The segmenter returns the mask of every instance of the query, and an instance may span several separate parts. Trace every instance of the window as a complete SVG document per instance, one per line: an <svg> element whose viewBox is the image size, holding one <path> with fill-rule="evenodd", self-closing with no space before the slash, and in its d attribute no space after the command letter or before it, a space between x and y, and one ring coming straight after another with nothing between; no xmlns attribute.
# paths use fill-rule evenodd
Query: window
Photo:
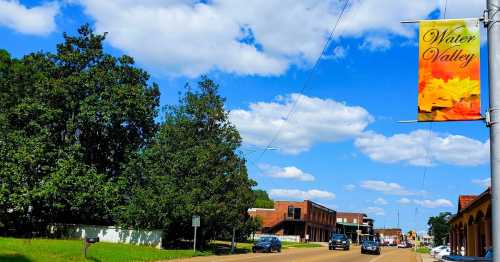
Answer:
<svg viewBox="0 0 500 262"><path fill-rule="evenodd" d="M337 220L335 221L339 222L343 222L342 218L337 218Z"/></svg>
<svg viewBox="0 0 500 262"><path fill-rule="evenodd" d="M353 223L357 223L358 222L357 219L353 219Z"/></svg>

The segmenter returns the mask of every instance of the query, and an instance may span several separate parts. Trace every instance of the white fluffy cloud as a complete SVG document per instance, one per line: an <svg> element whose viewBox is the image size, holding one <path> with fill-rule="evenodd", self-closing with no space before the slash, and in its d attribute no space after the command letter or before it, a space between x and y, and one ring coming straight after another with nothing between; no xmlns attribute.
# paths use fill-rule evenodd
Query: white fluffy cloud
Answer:
<svg viewBox="0 0 500 262"><path fill-rule="evenodd" d="M473 183L481 186L486 188L491 186L491 178L487 178L483 179L473 179L472 182Z"/></svg>
<svg viewBox="0 0 500 262"><path fill-rule="evenodd" d="M442 199L430 200L414 200L414 203L426 208L433 208L448 207L452 207L453 205L451 201L447 199L444 199L440 198Z"/></svg>
<svg viewBox="0 0 500 262"><path fill-rule="evenodd" d="M306 191L295 189L272 189L269 193L271 197L275 198L288 199L310 200L313 199L335 199L335 194L327 191L320 190L314 189Z"/></svg>
<svg viewBox="0 0 500 262"><path fill-rule="evenodd" d="M396 183L376 180L365 180L360 183L360 187L369 190L381 192L388 195L414 195L417 193L409 191L402 186Z"/></svg>
<svg viewBox="0 0 500 262"><path fill-rule="evenodd" d="M59 6L56 2L52 2L37 6L31 7L27 7L16 0L0 0L0 26L5 26L23 34L42 35L46 35L52 32L56 29L55 17L59 12Z"/></svg>
<svg viewBox="0 0 500 262"><path fill-rule="evenodd" d="M126 0L79 0L88 15L94 19L98 30L110 32L108 39L111 45L135 57L146 65L160 72L172 75L182 75L193 76L213 70L246 75L278 75L284 73L292 65L302 66L311 64L319 54L330 30L337 20L344 2L335 0L300 1L290 0L259 0L245 1L223 0L202 1L182 0L146 0L142 1ZM338 28L337 37L360 38L377 36L376 41L367 40L371 47L385 49L390 46L389 39L394 36L409 38L415 37L415 26L399 24L401 20L426 18L432 11L440 8L440 1L436 0L402 1L398 0L356 0L351 2ZM466 8L466 0L460 0L458 5L453 1L449 1L448 8L450 14L457 13L468 16L479 16L475 10L481 0L474 0L474 10Z"/></svg>
<svg viewBox="0 0 500 262"><path fill-rule="evenodd" d="M386 163L391 163L402 162L418 166L429 166L436 162L453 165L472 166L484 164L488 162L489 158L489 140L483 142L460 135L444 135L426 130L417 130L410 133L395 134L389 137L371 131L364 134L356 139L355 143L359 150L375 161Z"/></svg>
<svg viewBox="0 0 500 262"><path fill-rule="evenodd" d="M385 214L385 210L379 207L367 207L366 209L366 213L370 215L370 214L380 216L384 216Z"/></svg>
<svg viewBox="0 0 500 262"><path fill-rule="evenodd" d="M402 198L397 201L399 204L407 205L405 204L410 204L411 202L411 200L407 198Z"/></svg>
<svg viewBox="0 0 500 262"><path fill-rule="evenodd" d="M314 176L294 166L281 167L269 165L270 164L260 164L258 167L260 168L264 175L271 176L269 177L288 179L293 179L303 181L313 181L315 180Z"/></svg>
<svg viewBox="0 0 500 262"><path fill-rule="evenodd" d="M324 99L297 94L292 94L286 97L279 97L275 102L264 102L252 103L249 110L238 109L230 112L230 121L235 124L243 138L244 143L259 146L266 146L280 129L279 136L272 146L280 148L280 152L295 154L309 150L312 145L319 142L332 142L356 137L360 135L367 125L373 121L373 117L362 107L351 106L329 99ZM286 121L288 115L293 105L296 105L292 116Z"/></svg>
<svg viewBox="0 0 500 262"><path fill-rule="evenodd" d="M348 184L343 186L344 190L348 191L350 192L355 190L356 186L357 185L352 184Z"/></svg>
<svg viewBox="0 0 500 262"><path fill-rule="evenodd" d="M386 205L389 203L383 198L377 198L374 202L374 204L381 205Z"/></svg>

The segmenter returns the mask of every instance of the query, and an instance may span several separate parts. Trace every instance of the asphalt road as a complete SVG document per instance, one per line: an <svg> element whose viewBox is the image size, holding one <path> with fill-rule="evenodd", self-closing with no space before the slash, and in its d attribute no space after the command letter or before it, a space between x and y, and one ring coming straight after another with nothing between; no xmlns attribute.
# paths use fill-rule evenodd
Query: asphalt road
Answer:
<svg viewBox="0 0 500 262"><path fill-rule="evenodd" d="M175 261L188 262L230 262L234 261L255 262L265 261L274 262L324 262L328 261L343 262L417 262L417 257L411 249L385 248L382 249L381 255L369 255L360 253L359 247L351 247L351 250L347 251L339 250L331 251L326 247L319 248L299 248L283 250L281 253L262 253L235 255L217 256L201 257L178 260Z"/></svg>

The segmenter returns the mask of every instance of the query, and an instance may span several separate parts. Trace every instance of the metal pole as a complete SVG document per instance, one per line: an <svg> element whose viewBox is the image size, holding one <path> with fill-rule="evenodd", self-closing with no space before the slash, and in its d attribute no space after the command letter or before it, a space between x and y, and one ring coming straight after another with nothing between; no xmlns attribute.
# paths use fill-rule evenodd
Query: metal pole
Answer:
<svg viewBox="0 0 500 262"><path fill-rule="evenodd" d="M196 244L197 228L195 225L194 230L194 239L193 248L193 252L196 252Z"/></svg>
<svg viewBox="0 0 500 262"><path fill-rule="evenodd" d="M500 256L498 253L500 249L500 177L500 100L500 11L500 0L487 0L487 12L484 18L488 34L488 57L489 95L490 93L489 101L490 107L489 111L490 115L490 147L491 169L491 185L492 207L492 225L493 249L496 253L494 257L493 261L500 262Z"/></svg>
<svg viewBox="0 0 500 262"><path fill-rule="evenodd" d="M233 226L232 236L231 249L231 253L234 253L235 249L235 227Z"/></svg>

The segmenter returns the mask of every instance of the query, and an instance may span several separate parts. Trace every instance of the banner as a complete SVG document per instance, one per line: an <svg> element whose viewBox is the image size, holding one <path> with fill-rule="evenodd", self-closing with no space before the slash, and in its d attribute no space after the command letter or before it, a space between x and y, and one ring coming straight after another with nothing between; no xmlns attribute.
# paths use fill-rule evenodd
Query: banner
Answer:
<svg viewBox="0 0 500 262"><path fill-rule="evenodd" d="M428 20L420 22L419 41L419 75L418 98L418 121L442 121L465 120L477 120L481 118L480 107L480 46L479 23L478 19L452 19L450 20Z"/></svg>

